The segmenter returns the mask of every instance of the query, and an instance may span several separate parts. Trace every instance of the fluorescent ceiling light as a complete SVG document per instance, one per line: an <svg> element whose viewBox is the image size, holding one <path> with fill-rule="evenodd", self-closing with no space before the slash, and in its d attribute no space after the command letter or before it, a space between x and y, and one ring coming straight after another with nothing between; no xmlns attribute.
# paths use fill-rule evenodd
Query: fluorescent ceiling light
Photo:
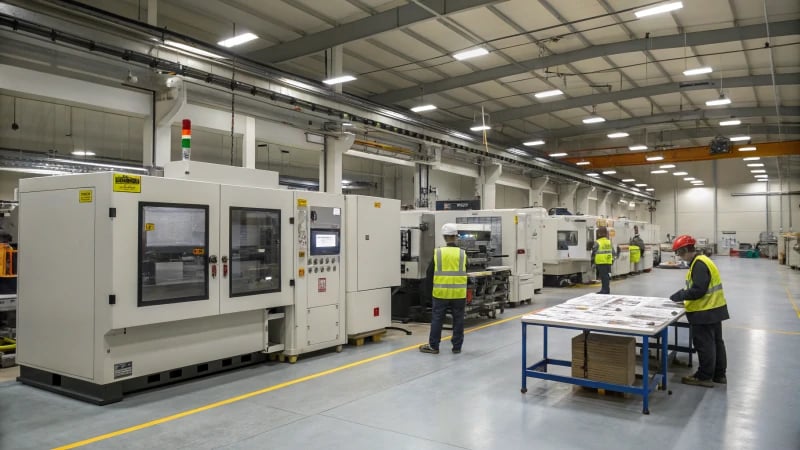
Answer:
<svg viewBox="0 0 800 450"><path fill-rule="evenodd" d="M582 122L585 124L592 124L605 122L607 120L604 118L596 115L592 115L588 117L583 119Z"/></svg>
<svg viewBox="0 0 800 450"><path fill-rule="evenodd" d="M560 153L552 153L548 155L551 157L560 157L567 156L567 153L563 152L558 152Z"/></svg>
<svg viewBox="0 0 800 450"><path fill-rule="evenodd" d="M257 35L248 32L243 34L226 39L218 42L218 45L228 48L240 45L249 42L253 40L258 39Z"/></svg>
<svg viewBox="0 0 800 450"><path fill-rule="evenodd" d="M473 137L463 133L457 132L453 132L452 135L458 138L468 140L474 140L474 138Z"/></svg>
<svg viewBox="0 0 800 450"><path fill-rule="evenodd" d="M659 166L660 169L668 169L677 167L673 164L667 164Z"/></svg>
<svg viewBox="0 0 800 450"><path fill-rule="evenodd" d="M623 132L615 132L607 135L608 138L613 138L611 139L617 138L621 138L628 137L629 135L629 133Z"/></svg>
<svg viewBox="0 0 800 450"><path fill-rule="evenodd" d="M354 125L350 122L343 122L341 125L344 127L351 127Z"/></svg>
<svg viewBox="0 0 800 450"><path fill-rule="evenodd" d="M761 181L767 182L769 181L768 178L759 178L757 179L755 180L760 182Z"/></svg>
<svg viewBox="0 0 800 450"><path fill-rule="evenodd" d="M648 161L660 161L664 159L664 157L662 156L655 155L653 156L647 156L646 159Z"/></svg>
<svg viewBox="0 0 800 450"><path fill-rule="evenodd" d="M688 175L688 172L684 172L683 171L679 172L674 172L673 175L676 176L683 176Z"/></svg>
<svg viewBox="0 0 800 450"><path fill-rule="evenodd" d="M744 141L748 141L752 138L749 136L734 136L730 138L730 141L735 142Z"/></svg>
<svg viewBox="0 0 800 450"><path fill-rule="evenodd" d="M476 48L474 49L468 50L456 53L451 56L457 60L464 60L476 57L485 55L489 53L486 49L482 48Z"/></svg>
<svg viewBox="0 0 800 450"><path fill-rule="evenodd" d="M738 151L743 152L752 151L756 151L757 149L757 147L753 146L747 146L743 147L739 147Z"/></svg>
<svg viewBox="0 0 800 450"><path fill-rule="evenodd" d="M749 163L748 162L747 167L764 167L764 164L762 163Z"/></svg>
<svg viewBox="0 0 800 450"><path fill-rule="evenodd" d="M646 188L645 191L651 192L655 190L655 188Z"/></svg>
<svg viewBox="0 0 800 450"><path fill-rule="evenodd" d="M558 89L553 89L555 90L551 90L539 92L533 95L537 98L543 98L561 95L563 95L563 91L562 91Z"/></svg>
<svg viewBox="0 0 800 450"><path fill-rule="evenodd" d="M701 180L694 180L689 183L693 184L701 184L705 183Z"/></svg>
<svg viewBox="0 0 800 450"><path fill-rule="evenodd" d="M545 141L543 140L534 140L532 141L524 142L523 145L528 146L536 146L545 144Z"/></svg>
<svg viewBox="0 0 800 450"><path fill-rule="evenodd" d="M764 169L754 169L749 171L752 173L766 173L766 170Z"/></svg>
<svg viewBox="0 0 800 450"><path fill-rule="evenodd" d="M343 83L356 80L357 78L351 75L345 75L337 77L336 77L323 80L322 82L328 85L340 84Z"/></svg>
<svg viewBox="0 0 800 450"><path fill-rule="evenodd" d="M683 8L682 2L678 1L664 4L650 8L645 9L638 11L634 13L637 18L640 18L663 13L672 11Z"/></svg>
<svg viewBox="0 0 800 450"><path fill-rule="evenodd" d="M682 180L688 181L692 181L696 179L695 177L687 177Z"/></svg>
<svg viewBox="0 0 800 450"><path fill-rule="evenodd" d="M708 106L718 106L727 105L731 103L731 100L724 95L721 95L719 99L709 100L704 103Z"/></svg>
<svg viewBox="0 0 800 450"><path fill-rule="evenodd" d="M164 43L167 46L182 50L186 52L191 53L202 56L213 58L223 58L222 56L203 50L175 41L165 40Z"/></svg>
<svg viewBox="0 0 800 450"><path fill-rule="evenodd" d="M71 152L72 155L81 156L95 156L96 154L95 152L91 151L80 150L76 150Z"/></svg>
<svg viewBox="0 0 800 450"><path fill-rule="evenodd" d="M755 161L760 160L760 157L747 157L743 158L743 161Z"/></svg>
<svg viewBox="0 0 800 450"><path fill-rule="evenodd" d="M411 108L411 111L416 113L421 112L429 111L437 109L436 105L428 104L426 105L422 105L414 107Z"/></svg>
<svg viewBox="0 0 800 450"><path fill-rule="evenodd" d="M645 183L638 183L634 185L638 187L644 187L648 185Z"/></svg>
<svg viewBox="0 0 800 450"><path fill-rule="evenodd" d="M721 126L734 126L739 125L741 124L741 120L736 119L734 120L720 121L719 124Z"/></svg>
<svg viewBox="0 0 800 450"><path fill-rule="evenodd" d="M768 178L768 175L764 174L758 174L753 176L756 178Z"/></svg>
<svg viewBox="0 0 800 450"><path fill-rule="evenodd" d="M589 165L592 164L588 161L580 161L575 164L581 166Z"/></svg>
<svg viewBox="0 0 800 450"><path fill-rule="evenodd" d="M528 157L531 155L526 152L522 150L515 148L509 148L505 150L512 154L519 156L524 156Z"/></svg>
<svg viewBox="0 0 800 450"><path fill-rule="evenodd" d="M654 170L649 173L654 174L661 174L668 173L668 171L666 170Z"/></svg>
<svg viewBox="0 0 800 450"><path fill-rule="evenodd" d="M490 130L491 128L490 126L486 125L478 125L470 128L471 131L481 131Z"/></svg>
<svg viewBox="0 0 800 450"><path fill-rule="evenodd" d="M623 179L620 181L625 182L635 182L636 180L632 178L626 178L628 179Z"/></svg>
<svg viewBox="0 0 800 450"><path fill-rule="evenodd" d="M607 175L615 174L618 173L614 170L605 170L607 171L603 171L602 174Z"/></svg>
<svg viewBox="0 0 800 450"><path fill-rule="evenodd" d="M702 67L698 68L690 69L683 71L684 76L691 76L710 73L714 70L710 67Z"/></svg>
<svg viewBox="0 0 800 450"><path fill-rule="evenodd" d="M599 177L599 174L595 172L590 172L586 174L587 176L592 177Z"/></svg>
<svg viewBox="0 0 800 450"><path fill-rule="evenodd" d="M631 145L633 146L629 146L629 150L633 151L646 150L648 149L648 146L644 145Z"/></svg>

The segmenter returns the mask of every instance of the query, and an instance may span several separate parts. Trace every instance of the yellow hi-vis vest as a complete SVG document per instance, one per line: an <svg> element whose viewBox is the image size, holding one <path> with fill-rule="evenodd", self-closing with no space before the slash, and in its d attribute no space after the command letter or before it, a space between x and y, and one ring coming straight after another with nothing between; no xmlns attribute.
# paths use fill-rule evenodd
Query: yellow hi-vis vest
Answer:
<svg viewBox="0 0 800 450"><path fill-rule="evenodd" d="M466 299L467 292L466 252L458 247L441 247L435 249L434 256L434 266L433 289L432 296L438 299Z"/></svg>
<svg viewBox="0 0 800 450"><path fill-rule="evenodd" d="M710 258L704 255L698 255L692 263L686 277L686 289L690 289L692 282L692 270L696 261L700 260L704 262L708 268L710 273L710 281L707 292L702 298L694 300L685 300L684 303L686 312L694 312L714 309L726 305L720 274L717 268Z"/></svg>
<svg viewBox="0 0 800 450"><path fill-rule="evenodd" d="M598 246L598 250L596 252L594 262L597 265L609 265L613 264L612 246L611 241L607 238L604 237L597 239Z"/></svg>
<svg viewBox="0 0 800 450"><path fill-rule="evenodd" d="M638 246L634 245L630 245L629 247L631 262L633 263L637 263L640 261L641 255L641 250Z"/></svg>

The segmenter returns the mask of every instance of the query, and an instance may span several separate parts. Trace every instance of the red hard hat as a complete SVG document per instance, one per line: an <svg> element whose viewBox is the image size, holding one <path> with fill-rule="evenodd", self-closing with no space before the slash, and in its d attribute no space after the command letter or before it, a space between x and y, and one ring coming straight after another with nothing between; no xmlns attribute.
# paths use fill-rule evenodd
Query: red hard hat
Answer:
<svg viewBox="0 0 800 450"><path fill-rule="evenodd" d="M673 251L676 251L681 248L690 245L696 245L696 240L689 235L682 235L675 238L673 242L672 247Z"/></svg>

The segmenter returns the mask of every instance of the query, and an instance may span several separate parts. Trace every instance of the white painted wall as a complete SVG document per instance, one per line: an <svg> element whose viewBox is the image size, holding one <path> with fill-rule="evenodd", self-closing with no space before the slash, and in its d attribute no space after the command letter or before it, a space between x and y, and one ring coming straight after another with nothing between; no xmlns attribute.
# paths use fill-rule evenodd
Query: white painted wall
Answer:
<svg viewBox="0 0 800 450"><path fill-rule="evenodd" d="M496 188L496 208L500 209L511 208L523 208L528 206L529 194L528 190L498 184Z"/></svg>
<svg viewBox="0 0 800 450"><path fill-rule="evenodd" d="M436 196L431 200L463 200L475 198L475 178L433 169L430 172L430 186L436 188L437 192Z"/></svg>

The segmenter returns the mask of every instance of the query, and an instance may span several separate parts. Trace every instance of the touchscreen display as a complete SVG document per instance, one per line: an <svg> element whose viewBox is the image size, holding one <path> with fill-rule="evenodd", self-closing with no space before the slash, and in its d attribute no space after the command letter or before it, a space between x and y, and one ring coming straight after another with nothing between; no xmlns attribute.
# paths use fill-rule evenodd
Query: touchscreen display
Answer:
<svg viewBox="0 0 800 450"><path fill-rule="evenodd" d="M315 246L318 248L327 248L336 247L337 243L337 236L333 234L324 234L320 233L316 235Z"/></svg>
<svg viewBox="0 0 800 450"><path fill-rule="evenodd" d="M336 229L311 229L311 237L310 242L312 255L335 255L340 253L340 230Z"/></svg>

